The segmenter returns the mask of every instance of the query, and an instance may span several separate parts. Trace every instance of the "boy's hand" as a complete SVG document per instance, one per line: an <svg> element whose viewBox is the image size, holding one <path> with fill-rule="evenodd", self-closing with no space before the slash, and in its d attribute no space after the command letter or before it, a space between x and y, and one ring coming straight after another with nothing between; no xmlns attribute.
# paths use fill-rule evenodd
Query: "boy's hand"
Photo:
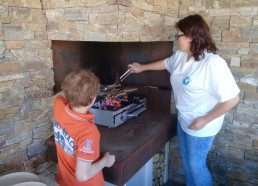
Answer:
<svg viewBox="0 0 258 186"><path fill-rule="evenodd" d="M115 160L115 156L114 155L110 155L108 151L107 153L105 153L104 157L105 161L105 165L106 167L110 167L114 164Z"/></svg>

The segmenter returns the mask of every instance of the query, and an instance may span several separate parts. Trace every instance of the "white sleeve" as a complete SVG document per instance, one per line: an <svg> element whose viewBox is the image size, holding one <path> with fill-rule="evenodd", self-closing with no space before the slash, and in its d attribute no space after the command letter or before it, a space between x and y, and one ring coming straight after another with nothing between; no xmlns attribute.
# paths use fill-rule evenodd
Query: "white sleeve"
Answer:
<svg viewBox="0 0 258 186"><path fill-rule="evenodd" d="M165 66L168 72L171 73L172 73L173 69L174 63L175 54L173 54L173 55L169 57L164 60Z"/></svg>
<svg viewBox="0 0 258 186"><path fill-rule="evenodd" d="M237 95L239 94L240 90L238 87L234 78L224 59L223 59L218 56L214 57L216 58L212 58L212 61L209 61L207 72L208 72L207 77L206 75L207 79L205 81L205 88L220 102L224 102L229 100L233 98Z"/></svg>

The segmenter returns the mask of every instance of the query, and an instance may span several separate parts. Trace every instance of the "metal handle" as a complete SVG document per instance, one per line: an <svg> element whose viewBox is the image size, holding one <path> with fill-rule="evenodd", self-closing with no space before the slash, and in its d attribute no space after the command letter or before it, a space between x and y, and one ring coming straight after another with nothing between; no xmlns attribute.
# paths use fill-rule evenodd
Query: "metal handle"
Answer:
<svg viewBox="0 0 258 186"><path fill-rule="evenodd" d="M131 70L127 70L124 74L120 76L120 82L122 82L125 78L129 76L131 72Z"/></svg>
<svg viewBox="0 0 258 186"><path fill-rule="evenodd" d="M139 116L139 114L146 110L146 109L147 108L142 105L141 104L139 109L125 115L126 116L122 118L125 120L125 121L129 119L134 118L138 116Z"/></svg>

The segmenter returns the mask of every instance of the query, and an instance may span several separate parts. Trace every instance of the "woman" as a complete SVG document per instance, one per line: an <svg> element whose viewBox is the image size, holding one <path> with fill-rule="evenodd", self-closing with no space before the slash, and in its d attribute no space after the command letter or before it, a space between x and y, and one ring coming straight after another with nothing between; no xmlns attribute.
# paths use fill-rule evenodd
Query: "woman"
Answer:
<svg viewBox="0 0 258 186"><path fill-rule="evenodd" d="M239 102L239 89L225 61L216 54L217 49L215 43L212 38L209 27L203 18L199 15L190 15L176 23L176 36L175 38L178 42L178 50L169 58L152 63L146 64L133 63L128 66L132 73L138 73L149 70L167 70L171 73L170 80L172 85L176 107L178 110L178 118L177 131L179 144L179 148L182 159L183 166L186 178L186 186L212 186L212 179L206 164L207 155L210 149L215 136L221 128L223 123L225 113L232 109Z"/></svg>

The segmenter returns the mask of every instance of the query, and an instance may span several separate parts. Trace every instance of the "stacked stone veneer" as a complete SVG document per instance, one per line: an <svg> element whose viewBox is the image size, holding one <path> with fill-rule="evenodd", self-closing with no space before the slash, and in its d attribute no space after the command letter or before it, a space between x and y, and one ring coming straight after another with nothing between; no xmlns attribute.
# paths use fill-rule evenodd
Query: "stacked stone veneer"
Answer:
<svg viewBox="0 0 258 186"><path fill-rule="evenodd" d="M53 134L51 122L52 115L53 81L51 40L101 41L106 42L133 41L159 41L174 40L170 37L175 33L174 24L180 18L195 13L203 15L210 25L215 40L220 50L221 56L225 58L232 71L241 90L241 101L226 117L224 126L215 141L208 161L215 183L231 185L236 184L254 185L258 183L258 95L257 91L258 77L258 0L205 0L98 0L0 0L0 134L0 174L16 171L28 171L41 173L52 164L46 161L46 139ZM184 182L175 136L171 141L170 162L170 179L179 182ZM176 112L172 104L172 112Z"/></svg>

